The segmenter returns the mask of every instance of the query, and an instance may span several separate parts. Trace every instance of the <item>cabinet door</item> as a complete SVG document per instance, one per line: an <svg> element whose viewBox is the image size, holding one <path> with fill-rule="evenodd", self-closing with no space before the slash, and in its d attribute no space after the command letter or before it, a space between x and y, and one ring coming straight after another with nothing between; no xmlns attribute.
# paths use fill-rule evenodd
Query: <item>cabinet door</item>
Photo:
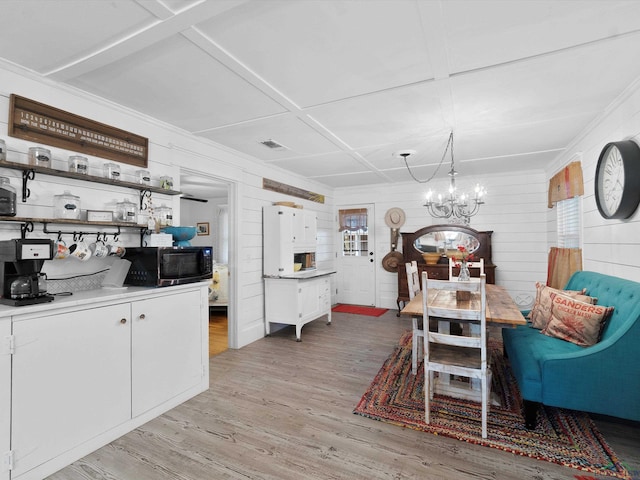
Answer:
<svg viewBox="0 0 640 480"><path fill-rule="evenodd" d="M10 445L10 417L11 373L11 357L9 353L9 337L11 333L11 319L4 319L0 321L0 455L9 451ZM9 471L4 461L0 461L0 480L9 480Z"/></svg>
<svg viewBox="0 0 640 480"><path fill-rule="evenodd" d="M320 315L321 310L320 285L321 279L312 279L314 280L299 281L299 307L301 310L301 319L303 322L315 318Z"/></svg>
<svg viewBox="0 0 640 480"><path fill-rule="evenodd" d="M203 373L202 338L201 295L199 291L191 291L132 303L132 409L134 417L157 406L196 385L201 381Z"/></svg>
<svg viewBox="0 0 640 480"><path fill-rule="evenodd" d="M293 273L293 258L296 230L295 218L294 214L296 209L279 206L270 206L264 207L263 216L263 233L264 237L263 258L264 275L274 275L272 276L291 274Z"/></svg>
<svg viewBox="0 0 640 480"><path fill-rule="evenodd" d="M316 214L313 212L308 212L300 209L294 213L294 235L295 239L294 250L296 253L315 252L317 248L317 227Z"/></svg>
<svg viewBox="0 0 640 480"><path fill-rule="evenodd" d="M12 447L15 462L12 477L20 475L93 437L127 421L131 418L130 336L129 303L81 311L64 313L14 321L15 352L13 356L12 423Z"/></svg>

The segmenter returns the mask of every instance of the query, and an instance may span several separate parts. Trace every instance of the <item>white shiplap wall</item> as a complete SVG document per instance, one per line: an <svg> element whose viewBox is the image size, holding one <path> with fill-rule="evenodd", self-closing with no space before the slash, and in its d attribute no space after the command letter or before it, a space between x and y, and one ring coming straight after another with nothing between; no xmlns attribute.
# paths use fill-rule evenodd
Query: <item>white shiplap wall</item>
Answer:
<svg viewBox="0 0 640 480"><path fill-rule="evenodd" d="M333 268L332 253L335 249L332 231L333 196L328 188L309 180L289 174L272 166L268 167L257 161L138 113L21 71L0 67L0 135L7 143L10 160L26 162L26 153L32 144L7 136L9 96L13 93L149 138L149 168L153 176L170 175L174 177L176 190L180 188L179 181L181 167L220 179L230 185L230 311L231 347L238 348L264 336L264 291L262 281L262 207L276 201L293 200L318 213L318 265L322 268ZM39 176L30 186L34 197L25 205L19 205L18 216L51 216L52 197L66 188L82 198L82 208L100 208L112 200L128 196L135 200L136 195L124 189L116 191L106 186ZM326 202L322 204L301 200L262 189L263 176L291 185L326 195ZM104 266L92 263L100 261L93 259L85 263L47 262L52 273L62 275L88 270L95 271ZM173 207L176 224L180 222L181 205L177 197L169 197L161 200ZM19 230L12 226L0 225L0 239L19 237ZM72 152L51 148L54 158L63 163ZM140 242L136 234L122 236L126 245L136 245ZM20 187L16 173L4 168L1 173L12 177L12 186ZM93 165L102 166L104 159L88 158ZM123 169L135 169L122 164Z"/></svg>
<svg viewBox="0 0 640 480"><path fill-rule="evenodd" d="M584 181L583 214L583 269L621 277L640 282L640 257L636 254L640 249L640 208L627 220L607 220L601 217L597 209L594 194L594 182L596 165L601 151L607 143L622 140L633 140L640 145L640 79L637 80L612 105L577 138L570 147L546 172L548 178L576 158L581 158ZM555 216L556 212L554 207L548 214L550 246L555 244Z"/></svg>
<svg viewBox="0 0 640 480"><path fill-rule="evenodd" d="M524 308L531 305L535 291L535 281L546 280L547 219L546 214L546 178L542 170L513 174L506 173L498 176L486 176L469 179L464 178L464 164L462 163L458 185L463 188L466 182L470 185L477 180L488 189L488 196L480 211L471 221L470 227L480 231L492 230L492 255L496 270L496 283L505 286L515 300ZM448 179L433 180L428 186L412 182L376 188L366 187L337 189L335 201L336 206L369 203L375 204L375 252L377 260L376 306L395 309L397 293L397 274L384 271L381 265L382 258L390 251L390 232L384 221L385 211L396 206L403 209L406 215L406 221L400 232L413 232L423 227L447 222L430 217L423 206L425 193L430 187L435 191L444 191L448 186Z"/></svg>

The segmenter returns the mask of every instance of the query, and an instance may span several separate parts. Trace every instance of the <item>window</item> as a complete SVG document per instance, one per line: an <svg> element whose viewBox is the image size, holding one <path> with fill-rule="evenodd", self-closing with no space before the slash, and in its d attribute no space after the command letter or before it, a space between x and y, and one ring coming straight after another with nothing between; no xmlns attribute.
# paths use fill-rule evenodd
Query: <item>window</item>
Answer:
<svg viewBox="0 0 640 480"><path fill-rule="evenodd" d="M557 224L558 248L581 248L581 196L577 196L572 198L556 202L557 210Z"/></svg>
<svg viewBox="0 0 640 480"><path fill-rule="evenodd" d="M366 255L368 251L368 212L366 208L358 209L339 210L339 216L340 230L342 234L342 256L359 256Z"/></svg>

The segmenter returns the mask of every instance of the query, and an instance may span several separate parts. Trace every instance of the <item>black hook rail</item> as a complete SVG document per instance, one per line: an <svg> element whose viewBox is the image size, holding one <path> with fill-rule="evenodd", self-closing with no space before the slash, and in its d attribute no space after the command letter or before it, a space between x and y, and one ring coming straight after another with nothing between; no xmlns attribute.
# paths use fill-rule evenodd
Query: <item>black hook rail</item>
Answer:
<svg viewBox="0 0 640 480"><path fill-rule="evenodd" d="M43 222L43 233L48 234L56 234L59 241L63 235L72 235L74 241L82 240L84 236L96 235L98 242L101 238L106 241L108 235L114 236L114 241L117 241L120 234L121 234L121 230L120 226L113 226L118 230L115 232L90 232L74 230L75 231L68 231L56 229L54 230L50 230L47 228L48 222ZM26 231L33 231L33 225L31 222L31 230ZM25 231L23 234L23 239L24 235Z"/></svg>

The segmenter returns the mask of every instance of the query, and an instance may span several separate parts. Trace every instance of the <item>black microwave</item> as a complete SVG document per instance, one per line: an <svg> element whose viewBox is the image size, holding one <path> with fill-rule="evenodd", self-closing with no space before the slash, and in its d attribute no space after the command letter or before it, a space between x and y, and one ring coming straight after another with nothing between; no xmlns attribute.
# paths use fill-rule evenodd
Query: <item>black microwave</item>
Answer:
<svg viewBox="0 0 640 480"><path fill-rule="evenodd" d="M212 247L190 246L186 247L141 247L127 248L123 258L132 262L124 283L130 285L159 287L197 282L211 278L213 270L212 253Z"/></svg>

